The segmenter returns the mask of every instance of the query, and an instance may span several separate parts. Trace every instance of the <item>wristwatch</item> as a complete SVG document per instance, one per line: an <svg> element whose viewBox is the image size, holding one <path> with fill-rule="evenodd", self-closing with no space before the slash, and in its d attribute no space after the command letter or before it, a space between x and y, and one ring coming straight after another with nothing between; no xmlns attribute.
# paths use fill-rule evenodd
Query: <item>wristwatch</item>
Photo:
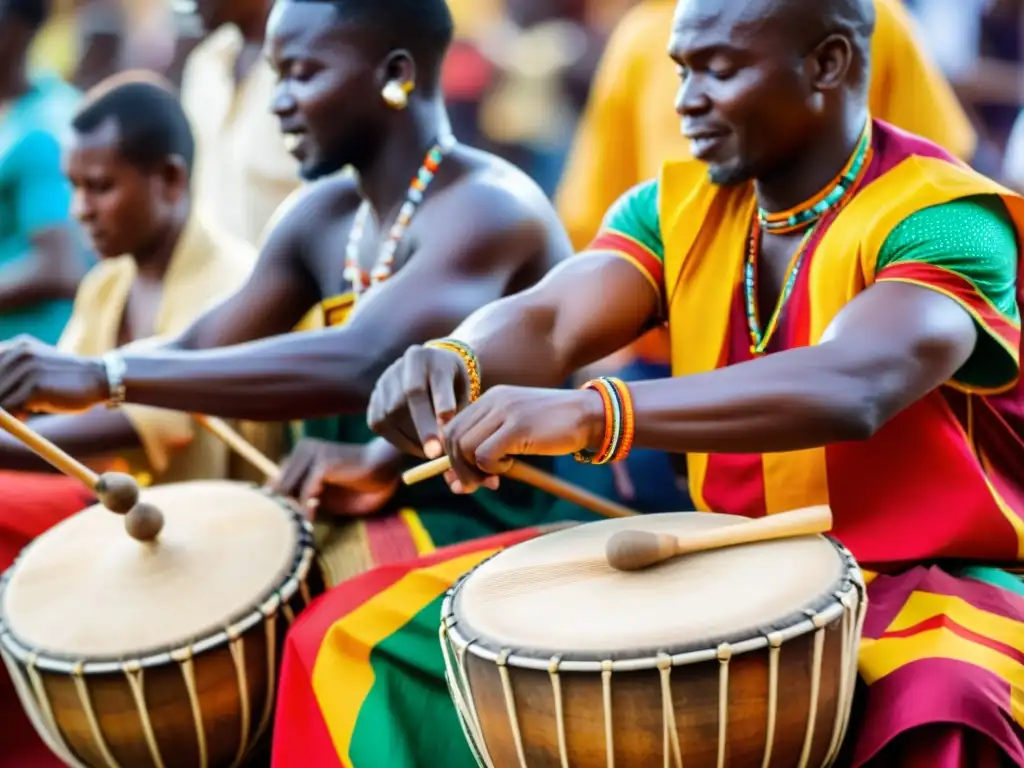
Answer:
<svg viewBox="0 0 1024 768"><path fill-rule="evenodd" d="M124 382L126 371L126 364L123 357L118 352L110 352L103 356L102 360L106 374L108 389L107 407L115 408L123 404L126 398L126 390Z"/></svg>

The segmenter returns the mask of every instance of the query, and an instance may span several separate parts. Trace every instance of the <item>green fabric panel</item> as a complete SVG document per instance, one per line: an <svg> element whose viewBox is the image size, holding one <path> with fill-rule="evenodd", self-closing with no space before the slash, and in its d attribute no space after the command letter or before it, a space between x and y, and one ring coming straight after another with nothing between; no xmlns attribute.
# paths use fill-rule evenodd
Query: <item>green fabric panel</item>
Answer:
<svg viewBox="0 0 1024 768"><path fill-rule="evenodd" d="M664 261L664 247L661 234L658 200L659 186L657 181L650 181L635 186L620 197L606 215L602 225L602 231L609 231L624 234L639 242L655 255L659 261Z"/></svg>
<svg viewBox="0 0 1024 768"><path fill-rule="evenodd" d="M962 569L958 574L961 577L974 579L1004 589L1024 598L1024 582L1020 577L1001 569L988 566L969 566Z"/></svg>
<svg viewBox="0 0 1024 768"><path fill-rule="evenodd" d="M876 274L881 276L885 268L898 263L915 262L938 266L965 278L976 286L980 294L1005 317L1014 322L1021 321L1016 292L1019 252L1015 226L1003 202L998 196L987 195L962 198L916 212L897 225L884 242L877 261ZM974 387L996 388L1014 380L1018 372L1018 365L1000 344L978 324L979 339L974 353L954 377L958 381Z"/></svg>
<svg viewBox="0 0 1024 768"><path fill-rule="evenodd" d="M443 597L439 597L373 650L370 659L375 677L374 684L360 710L350 748L350 759L357 768L476 768L477 764L464 734L446 682L444 660L440 649L439 630Z"/></svg>

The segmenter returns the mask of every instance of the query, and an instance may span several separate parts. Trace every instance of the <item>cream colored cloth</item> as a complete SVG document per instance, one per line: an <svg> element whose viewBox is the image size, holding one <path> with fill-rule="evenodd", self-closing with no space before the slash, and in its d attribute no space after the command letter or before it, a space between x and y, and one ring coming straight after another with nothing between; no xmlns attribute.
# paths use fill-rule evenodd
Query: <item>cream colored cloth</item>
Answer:
<svg viewBox="0 0 1024 768"><path fill-rule="evenodd" d="M256 251L252 246L224 233L213 230L193 216L180 239L165 276L162 298L155 320L155 336L129 345L138 346L158 343L183 331L202 313L242 286L255 265ZM188 414L143 406L127 405L124 410L139 435L144 450L128 452L121 457L128 463L128 470L145 482L162 483L204 478L218 479L230 476L231 459L228 449L219 441L200 428ZM115 349L129 294L137 273L136 263L130 254L101 261L87 275L79 287L72 315L58 344L62 350L81 355L98 356Z"/></svg>
<svg viewBox="0 0 1024 768"><path fill-rule="evenodd" d="M235 65L243 46L243 37L235 25L223 25L196 47L186 61L181 88L182 101L191 122L197 145L196 197L199 208L216 225L254 245L258 245L265 226L281 203L301 185L296 160L286 151L277 120L271 111L276 76L269 65L261 56L241 84L236 84L234 75Z"/></svg>

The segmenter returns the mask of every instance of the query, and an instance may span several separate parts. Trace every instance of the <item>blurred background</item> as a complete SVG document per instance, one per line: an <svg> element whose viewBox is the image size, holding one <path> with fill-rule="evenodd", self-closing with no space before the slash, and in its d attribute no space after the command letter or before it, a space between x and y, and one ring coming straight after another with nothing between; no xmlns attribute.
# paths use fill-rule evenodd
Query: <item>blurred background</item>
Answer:
<svg viewBox="0 0 1024 768"><path fill-rule="evenodd" d="M602 53L611 34L633 6L666 4L659 0L450 0L460 38L449 57L445 85L459 139L497 152L529 171L550 194L555 193L578 120ZM905 0L920 41L949 80L979 135L973 163L987 174L999 176L1024 163L1008 156L1019 150L1011 139L1024 99L1021 83L1024 6L1019 0ZM118 70L144 68L160 72L178 85L188 56L207 33L190 0L54 0L54 14L34 45L33 64L53 71L83 91ZM665 93L664 110L671 111L672 93Z"/></svg>

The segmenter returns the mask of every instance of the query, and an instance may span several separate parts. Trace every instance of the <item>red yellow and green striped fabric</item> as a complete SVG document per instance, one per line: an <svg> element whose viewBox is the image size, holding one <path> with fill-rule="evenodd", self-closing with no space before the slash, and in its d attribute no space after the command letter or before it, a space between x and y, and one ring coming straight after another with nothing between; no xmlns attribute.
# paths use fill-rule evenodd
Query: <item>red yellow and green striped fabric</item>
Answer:
<svg viewBox="0 0 1024 768"><path fill-rule="evenodd" d="M1016 578L1011 590L999 585L1008 575L991 569L969 569L955 575L936 567L916 567L897 576L876 576L868 587L868 611L859 656L860 675L867 689L850 745L854 768L882 766L977 768L1024 764L1024 590Z"/></svg>
<svg viewBox="0 0 1024 768"><path fill-rule="evenodd" d="M974 355L952 380L904 410L867 440L774 454L690 454L687 458L691 498L699 509L758 516L816 504L830 504L835 518L834 532L864 565L889 571L934 558L1011 562L1024 558L1024 394L1018 374L1021 342L1018 301L1019 241L1024 242L1024 199L961 165L933 145L876 121L873 158L861 189L843 209L819 225L805 251L805 262L768 353L816 344L842 309L877 281L913 281L953 297L977 320L980 340ZM700 164L669 164L660 178L658 219L665 256L664 275L675 375L697 374L751 360L742 286L746 238L756 203L749 185L714 188Z"/></svg>
<svg viewBox="0 0 1024 768"><path fill-rule="evenodd" d="M298 619L289 632L281 671L273 747L273 765L281 768L312 766L319 768L416 768L430 764L450 768L477 768L448 692L439 640L441 606L445 593L462 575L500 550L542 534L536 527L442 549L415 561L383 566L342 584L317 600Z"/></svg>

